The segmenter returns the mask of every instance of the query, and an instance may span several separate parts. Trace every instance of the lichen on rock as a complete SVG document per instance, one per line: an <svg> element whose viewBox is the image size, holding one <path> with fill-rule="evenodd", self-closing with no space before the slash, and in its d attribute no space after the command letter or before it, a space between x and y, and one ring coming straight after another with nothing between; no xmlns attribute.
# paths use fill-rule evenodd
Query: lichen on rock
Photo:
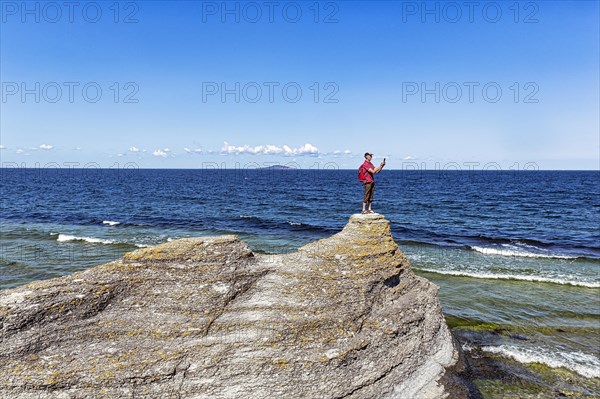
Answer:
<svg viewBox="0 0 600 399"><path fill-rule="evenodd" d="M253 254L248 245L231 235L183 239L127 253L121 259L71 275L0 292L0 397L20 398L59 397L112 398L127 397L160 398L178 397L187 398L443 398L451 395L446 384L449 369L459 366L460 353L445 323L438 300L436 286L412 273L409 263L392 238L389 223L381 214L353 215L343 230L331 237L313 242L290 254ZM468 397L468 389L453 383L452 397Z"/></svg>

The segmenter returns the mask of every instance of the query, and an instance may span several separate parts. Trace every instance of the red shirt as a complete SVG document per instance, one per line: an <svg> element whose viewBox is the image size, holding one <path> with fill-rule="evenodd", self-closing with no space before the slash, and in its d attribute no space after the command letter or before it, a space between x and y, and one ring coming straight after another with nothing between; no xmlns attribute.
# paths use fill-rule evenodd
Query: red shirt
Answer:
<svg viewBox="0 0 600 399"><path fill-rule="evenodd" d="M367 170L367 173L366 179L365 182L374 182L373 173L369 172L368 170L371 169L375 169L375 166L369 161L365 160L365 161L362 166Z"/></svg>

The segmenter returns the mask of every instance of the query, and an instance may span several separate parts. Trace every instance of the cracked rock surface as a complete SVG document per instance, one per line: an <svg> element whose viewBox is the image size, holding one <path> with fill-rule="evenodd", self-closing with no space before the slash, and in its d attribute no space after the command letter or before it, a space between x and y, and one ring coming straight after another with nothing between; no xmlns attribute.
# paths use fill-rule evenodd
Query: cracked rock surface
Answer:
<svg viewBox="0 0 600 399"><path fill-rule="evenodd" d="M182 239L124 254L121 259L61 278L34 282L15 289L0 291L0 398L195 398L210 399L243 398L269 399L276 398L453 398L468 397L461 384L445 384L451 369L460 368L459 353L443 317L434 284L413 274L408 262L392 238L388 221L381 214L353 215L341 233L309 244L292 253L279 255L254 254L245 243L230 235Z"/></svg>

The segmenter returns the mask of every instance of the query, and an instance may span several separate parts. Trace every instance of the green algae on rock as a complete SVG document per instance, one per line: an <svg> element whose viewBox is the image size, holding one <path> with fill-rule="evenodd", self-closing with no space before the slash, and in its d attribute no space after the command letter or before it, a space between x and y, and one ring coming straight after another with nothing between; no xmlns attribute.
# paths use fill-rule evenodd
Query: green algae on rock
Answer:
<svg viewBox="0 0 600 399"><path fill-rule="evenodd" d="M435 284L414 275L406 258L393 241L388 220L379 214L353 215L340 233L304 246L297 252L286 254L254 254L245 243L231 235L182 239L128 253L119 260L77 273L0 292L0 396L13 398L64 397L108 398L131 397L156 398L180 397L187 398L453 398L470 397L469 388L456 376L462 372L461 355L442 315Z"/></svg>

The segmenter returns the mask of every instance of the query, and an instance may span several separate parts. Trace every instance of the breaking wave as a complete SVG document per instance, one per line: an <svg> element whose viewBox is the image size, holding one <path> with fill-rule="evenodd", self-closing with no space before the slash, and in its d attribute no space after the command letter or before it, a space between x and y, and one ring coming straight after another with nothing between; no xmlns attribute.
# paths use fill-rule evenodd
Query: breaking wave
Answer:
<svg viewBox="0 0 600 399"><path fill-rule="evenodd" d="M515 246L503 244L502 247L491 247L469 246L469 248L477 252L489 255L510 256L514 256L540 258L572 259L576 259L576 256L571 256L536 252L528 250Z"/></svg>
<svg viewBox="0 0 600 399"><path fill-rule="evenodd" d="M461 271L453 270L442 270L427 268L414 268L422 271L440 274L466 277L482 279L514 280L537 282L548 283L577 286L589 288L600 288L600 282L585 281L570 279L529 275L509 274L482 272Z"/></svg>
<svg viewBox="0 0 600 399"><path fill-rule="evenodd" d="M121 222L113 221L102 221L102 225L103 224L111 226L115 226L121 224Z"/></svg>
<svg viewBox="0 0 600 399"><path fill-rule="evenodd" d="M113 240L81 236L77 236L59 233L57 237L57 242L67 242L78 241L95 244L100 244L111 245L109 244L118 245L129 245L138 247L143 248L141 247L146 247L149 245L143 244L123 242L120 242Z"/></svg>
<svg viewBox="0 0 600 399"><path fill-rule="evenodd" d="M530 348L508 345L502 345L498 346L487 346L481 347L482 351L498 354L515 360L522 363L538 363L546 365L553 368L566 368L588 378L600 378L600 359L593 355L579 352L564 352L560 351L554 352L540 347Z"/></svg>

